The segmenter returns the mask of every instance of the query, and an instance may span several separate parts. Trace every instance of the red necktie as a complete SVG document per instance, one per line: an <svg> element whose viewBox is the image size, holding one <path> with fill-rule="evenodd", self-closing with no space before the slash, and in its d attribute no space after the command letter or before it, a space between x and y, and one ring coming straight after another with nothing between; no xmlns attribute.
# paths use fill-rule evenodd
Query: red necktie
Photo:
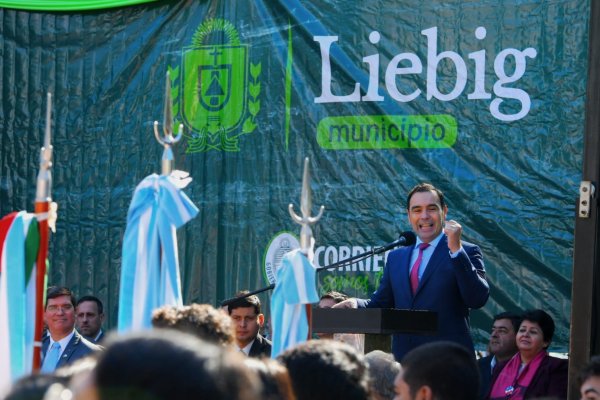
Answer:
<svg viewBox="0 0 600 400"><path fill-rule="evenodd" d="M413 295L416 293L419 281L418 275L423 256L423 251L430 245L427 243L420 243L418 247L419 247L419 253L410 273L410 284Z"/></svg>

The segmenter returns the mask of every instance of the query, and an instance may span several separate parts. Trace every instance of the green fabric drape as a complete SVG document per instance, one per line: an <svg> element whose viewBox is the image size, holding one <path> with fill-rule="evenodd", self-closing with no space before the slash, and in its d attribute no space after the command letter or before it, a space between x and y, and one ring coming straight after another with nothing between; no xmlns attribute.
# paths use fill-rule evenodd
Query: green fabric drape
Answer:
<svg viewBox="0 0 600 400"><path fill-rule="evenodd" d="M26 10L55 11L68 11L89 10L128 6L157 1L155 0L76 0L29 0L25 1L21 0L5 0L0 2L0 7Z"/></svg>

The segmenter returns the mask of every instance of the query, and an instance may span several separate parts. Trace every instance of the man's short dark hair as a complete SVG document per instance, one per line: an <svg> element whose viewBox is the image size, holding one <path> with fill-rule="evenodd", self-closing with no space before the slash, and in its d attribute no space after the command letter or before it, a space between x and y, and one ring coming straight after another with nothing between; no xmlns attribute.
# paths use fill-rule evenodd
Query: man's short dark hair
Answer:
<svg viewBox="0 0 600 400"><path fill-rule="evenodd" d="M191 335L180 332L156 329L148 331L119 336L113 336L108 339L106 350L99 355L94 377L100 400L168 400L172 399L251 400L259 397L261 385L255 373L244 366L242 356L223 347L202 340Z"/></svg>
<svg viewBox="0 0 600 400"><path fill-rule="evenodd" d="M412 197L415 193L426 192L435 192L438 196L440 201L440 205L443 210L446 205L442 191L438 189L429 183L419 183L410 190L407 196L406 205L407 211L410 207L410 201Z"/></svg>
<svg viewBox="0 0 600 400"><path fill-rule="evenodd" d="M358 353L354 348L342 342L324 339L326 340L312 340L300 344L280 354L278 358L287 368L291 378L294 391L298 400L365 400L370 398L370 393L368 367L363 355Z"/></svg>
<svg viewBox="0 0 600 400"><path fill-rule="evenodd" d="M71 300L71 303L75 309L76 305L76 298L74 294L70 289L66 287L51 286L47 288L46 299L46 305L47 307L48 300L63 296L69 296Z"/></svg>
<svg viewBox="0 0 600 400"><path fill-rule="evenodd" d="M402 360L402 377L409 387L410 392L413 397L421 387L428 386L431 390L435 399L440 400L477 400L480 384L479 371L474 356L465 347L453 342L439 341L425 344L410 351Z"/></svg>
<svg viewBox="0 0 600 400"><path fill-rule="evenodd" d="M235 339L233 323L227 315L208 304L193 304L181 307L169 306L164 306L154 310L152 317L152 325L157 328L169 328L188 333L210 342L225 345L232 345Z"/></svg>
<svg viewBox="0 0 600 400"><path fill-rule="evenodd" d="M506 319L510 320L513 327L515 334L519 329L520 325L522 321L522 315L520 314L515 313L511 312L500 312L502 313L496 314L493 318L494 322L502 319Z"/></svg>
<svg viewBox="0 0 600 400"><path fill-rule="evenodd" d="M346 294L335 291L329 291L320 296L320 300L326 299L330 299L334 301L335 303L339 303L349 298Z"/></svg>
<svg viewBox="0 0 600 400"><path fill-rule="evenodd" d="M252 307L254 308L256 315L261 314L261 304L260 299L255 295L246 296L250 291L241 291L235 294L237 298L228 304L228 313L231 314L232 310L237 308L241 308Z"/></svg>
<svg viewBox="0 0 600 400"><path fill-rule="evenodd" d="M578 376L578 385L579 387L588 379L592 377L600 377L600 355L596 355L591 357L590 361L586 364L580 372Z"/></svg>
<svg viewBox="0 0 600 400"><path fill-rule="evenodd" d="M82 303L87 301L91 301L96 303L97 305L98 314L103 314L103 304L100 299L94 296L90 295L80 297L75 305L78 306Z"/></svg>
<svg viewBox="0 0 600 400"><path fill-rule="evenodd" d="M550 343L553 337L555 329L555 324L552 317L547 313L540 309L535 309L533 310L529 310L523 313L522 320L537 323L540 327L542 331L544 341Z"/></svg>

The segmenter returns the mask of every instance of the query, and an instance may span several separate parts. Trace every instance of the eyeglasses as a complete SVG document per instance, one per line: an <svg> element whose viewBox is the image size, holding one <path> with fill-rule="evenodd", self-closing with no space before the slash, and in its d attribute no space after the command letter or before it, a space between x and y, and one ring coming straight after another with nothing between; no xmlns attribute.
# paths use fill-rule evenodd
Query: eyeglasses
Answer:
<svg viewBox="0 0 600 400"><path fill-rule="evenodd" d="M51 313L56 313L60 310L65 313L68 312L72 311L74 309L72 304L67 304L63 305L53 305L47 306L46 310Z"/></svg>

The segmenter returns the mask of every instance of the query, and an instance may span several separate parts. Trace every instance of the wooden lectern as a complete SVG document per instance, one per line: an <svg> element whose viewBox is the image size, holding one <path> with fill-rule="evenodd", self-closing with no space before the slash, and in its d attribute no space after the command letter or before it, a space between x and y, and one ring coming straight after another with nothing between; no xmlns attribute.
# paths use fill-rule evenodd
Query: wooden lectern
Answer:
<svg viewBox="0 0 600 400"><path fill-rule="evenodd" d="M437 313L432 311L370 308L350 309L322 308L312 308L312 331L326 333L357 333L380 334L406 333L417 334L437 334Z"/></svg>
<svg viewBox="0 0 600 400"><path fill-rule="evenodd" d="M312 308L312 331L319 333L365 333L364 352L367 353L373 350L380 350L391 353L391 334L395 333L428 334L437 334L437 313L431 311L392 309L350 309Z"/></svg>

